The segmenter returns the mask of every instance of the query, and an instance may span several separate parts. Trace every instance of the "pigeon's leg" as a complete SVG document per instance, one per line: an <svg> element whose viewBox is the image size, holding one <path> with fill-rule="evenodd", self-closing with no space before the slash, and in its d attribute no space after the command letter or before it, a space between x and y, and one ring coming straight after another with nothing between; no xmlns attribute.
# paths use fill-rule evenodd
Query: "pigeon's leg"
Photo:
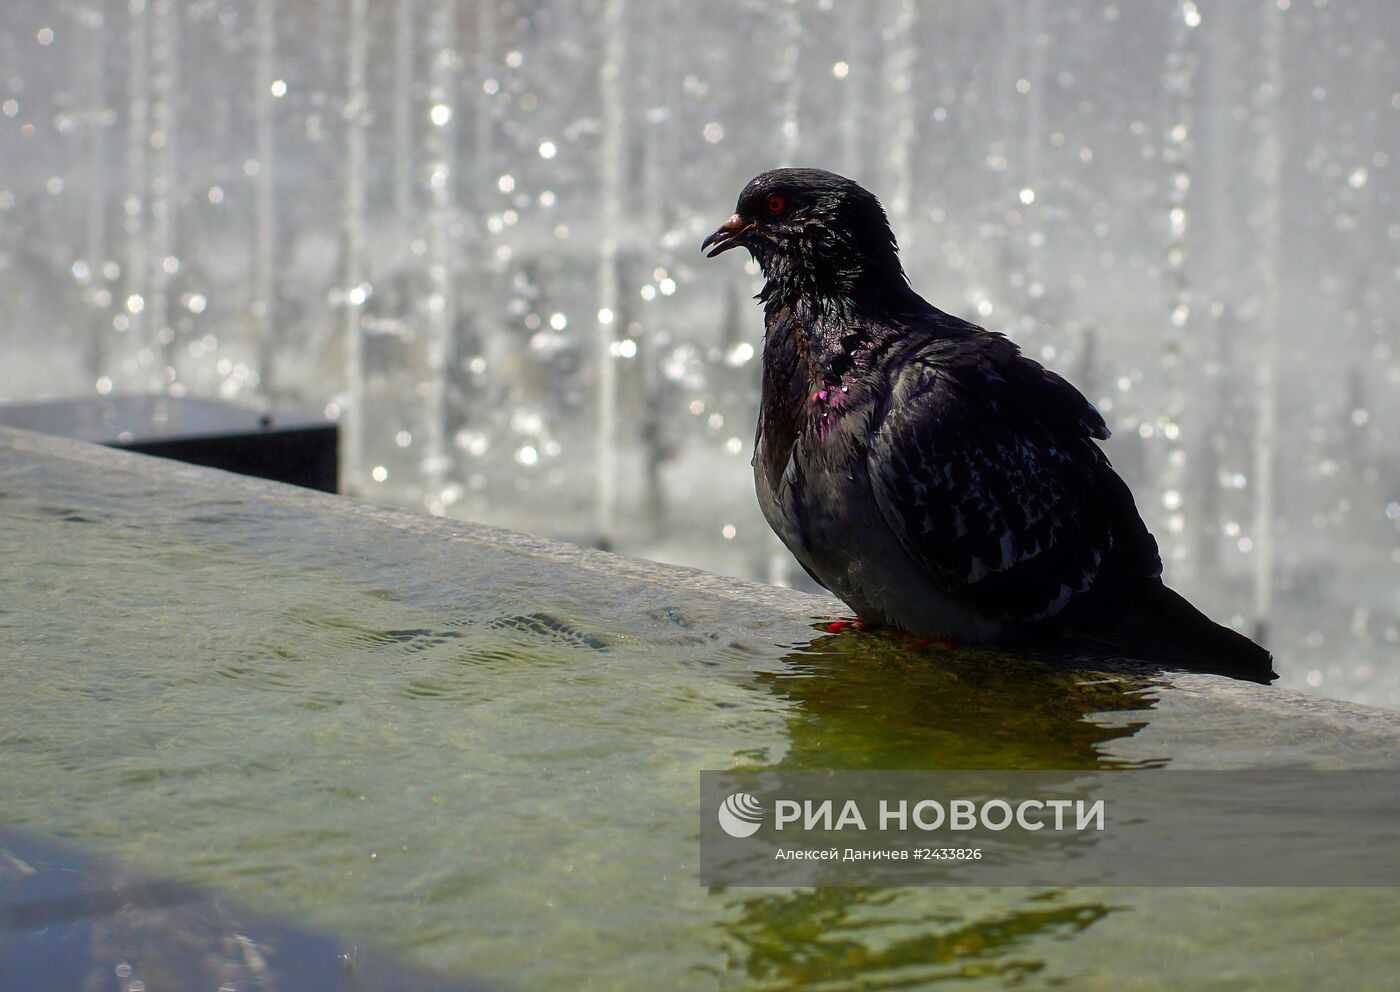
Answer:
<svg viewBox="0 0 1400 992"><path fill-rule="evenodd" d="M956 648L956 643L952 638L928 637L918 637L906 631L889 628L888 633L896 639L907 640L906 644L902 645L904 650L914 651L936 646L943 650L952 650ZM862 633L873 628L871 623L860 617L838 620L828 623L825 629L827 633L835 634L847 629Z"/></svg>
<svg viewBox="0 0 1400 992"><path fill-rule="evenodd" d="M849 627L857 632L866 630L869 626L868 622L861 618L857 617L852 619L846 619L834 621L827 625L826 631L831 634L836 634Z"/></svg>

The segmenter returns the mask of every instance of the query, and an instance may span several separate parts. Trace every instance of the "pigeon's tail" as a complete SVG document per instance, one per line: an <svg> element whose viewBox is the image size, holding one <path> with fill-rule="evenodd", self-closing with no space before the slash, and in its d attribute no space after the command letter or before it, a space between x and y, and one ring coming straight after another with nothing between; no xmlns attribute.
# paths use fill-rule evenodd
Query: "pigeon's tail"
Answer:
<svg viewBox="0 0 1400 992"><path fill-rule="evenodd" d="M1245 636L1212 621L1174 591L1162 584L1156 584L1127 602L1120 620L1090 629L1074 628L1067 638L1075 646L1194 671L1213 673L1265 684L1277 678L1270 653Z"/></svg>

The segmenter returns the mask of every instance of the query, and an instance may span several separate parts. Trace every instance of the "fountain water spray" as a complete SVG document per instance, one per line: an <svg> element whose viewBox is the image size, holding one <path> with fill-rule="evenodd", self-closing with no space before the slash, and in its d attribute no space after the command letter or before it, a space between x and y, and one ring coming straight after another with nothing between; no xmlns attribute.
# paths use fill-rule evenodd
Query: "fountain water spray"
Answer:
<svg viewBox="0 0 1400 992"><path fill-rule="evenodd" d="M1172 13L1171 37L1162 81L1171 108L1162 156L1168 168L1165 265L1169 285L1168 318L1163 337L1162 357L1164 370L1165 402L1157 424L1165 443L1165 464L1162 475L1160 499L1166 512L1165 563L1169 578L1178 581L1186 577L1190 563L1186 528L1187 510L1185 504L1187 469L1187 453L1182 421L1187 409L1186 385L1183 380L1186 355L1200 353L1187 342L1192 328L1193 296L1188 276L1188 215L1193 143L1193 106L1197 60L1194 38L1201 17L1193 0L1180 0Z"/></svg>
<svg viewBox="0 0 1400 992"><path fill-rule="evenodd" d="M146 256L150 269L146 306L150 316L146 326L155 336L147 345L153 364L159 358L159 364L148 377L147 387L153 390L165 388L176 381L176 330L170 316L170 278L178 271L179 261L175 253L176 223L180 199L176 161L177 114L179 97L178 54L182 8L172 0L154 0L155 29L150 50L153 72L149 143L156 154L156 169L150 189L150 244Z"/></svg>
<svg viewBox="0 0 1400 992"><path fill-rule="evenodd" d="M106 86L106 19L101 7L88 4L77 9L74 20L80 42L74 47L82 63L75 68L81 80L83 128L85 140L87 193L83 260L86 270L85 298L97 305L102 313L106 314L105 293L98 290L106 281L107 230L106 226L107 172L105 132L108 114ZM90 335L88 350L87 375L94 385L107 374L108 352L105 332Z"/></svg>
<svg viewBox="0 0 1400 992"><path fill-rule="evenodd" d="M894 16L884 32L885 45L888 52L884 69L886 99L890 120L885 130L889 134L887 163L890 179L889 194L886 203L896 231L906 231L912 207L913 186L912 155L918 131L917 123L918 113L914 84L914 74L918 59L918 10L914 0L900 0L896 7Z"/></svg>
<svg viewBox="0 0 1400 992"><path fill-rule="evenodd" d="M147 204L149 121L149 10L147 0L130 0L128 27L128 108L126 139L126 191L124 200L125 266L123 281L123 311L118 317L117 329L124 337L120 367L122 385L136 383L144 344L145 313L148 288L147 242L145 233Z"/></svg>
<svg viewBox="0 0 1400 992"><path fill-rule="evenodd" d="M662 333L663 304L653 296L637 324L637 354L642 394L638 439L641 447L644 520L652 536L660 536L667 524L667 503L662 471L666 458L662 363L664 343ZM644 201L654 211L656 238L642 247L654 253L661 267L671 268L674 253L666 248L665 233L674 222L674 206L667 194L668 184L676 173L673 152L675 138L669 101L674 95L668 84L676 77L665 69L666 56L656 44L643 47L643 78L653 81L653 88L649 94L643 141L643 179ZM674 0L658 0L645 7L647 35L656 35L667 21L680 15Z"/></svg>
<svg viewBox="0 0 1400 992"><path fill-rule="evenodd" d="M343 236L341 287L344 318L346 403L341 424L341 467L342 489L355 493L364 483L363 465L366 417L366 371L364 365L365 220L368 99L366 71L368 52L367 25L367 0L348 0L348 33L347 92L344 110L345 138L344 189L342 212Z"/></svg>
<svg viewBox="0 0 1400 992"><path fill-rule="evenodd" d="M1025 97L1022 120L1022 185L1017 195L1022 215L1019 243L1021 248L1024 289L1021 298L1022 312L1029 317L1028 332L1039 330L1043 308L1038 302L1043 291L1040 251L1034 237L1045 217L1046 192L1044 188L1041 161L1044 136L1044 92L1048 82L1045 67L1048 38L1045 31L1046 12L1043 0L1027 0L1023 31L1025 50L1025 74L1015 82L1017 91Z"/></svg>
<svg viewBox="0 0 1400 992"><path fill-rule="evenodd" d="M425 357L426 365L425 440L423 470L427 509L439 514L445 510L442 498L451 465L448 444L449 391L458 314L456 284L459 274L456 231L459 225L456 191L458 179L457 154L458 83L460 56L457 50L456 0L440 0L433 9L429 37L433 55L429 86L430 123L426 145L429 162L429 191L432 208L429 218L428 314Z"/></svg>
<svg viewBox="0 0 1400 992"><path fill-rule="evenodd" d="M798 0L782 0L778 10L780 44L775 69L775 86L780 96L782 111L778 164L782 166L799 165L796 158L801 136L800 125L801 85L800 58L802 39L802 21Z"/></svg>
<svg viewBox="0 0 1400 992"><path fill-rule="evenodd" d="M867 31L862 30L871 15L874 6L860 0L850 0L836 7L840 26L839 30L845 49L845 56L833 69L834 76L842 81L843 95L839 126L841 153L841 171L850 178L861 178L865 162L861 124L867 114L869 96L865 90L872 60L866 50Z"/></svg>
<svg viewBox="0 0 1400 992"><path fill-rule="evenodd" d="M414 75L416 0L398 0L395 10L393 49L392 129L393 133L393 195L394 217L402 229L402 243L399 247L402 252L413 237L413 215L414 211L413 180L416 150L413 89ZM409 305L409 300L398 300L402 310Z"/></svg>
<svg viewBox="0 0 1400 992"><path fill-rule="evenodd" d="M605 0L602 22L604 53L597 73L602 114L602 139L600 145L600 174L601 200L597 287L596 396L596 527L599 546L613 546L617 521L618 421L618 388L615 320L620 310L618 262L623 220L622 203L627 135L623 83L626 60L626 0Z"/></svg>
<svg viewBox="0 0 1400 992"><path fill-rule="evenodd" d="M1230 439L1225 426L1234 422L1235 386L1224 373L1237 329L1231 267L1241 252L1236 198L1233 188L1237 152L1230 112L1235 95L1233 70L1239 57L1236 47L1238 8L1222 4L1212 10L1204 29L1208 44L1206 52L1205 135L1201 159L1207 181L1202 195L1204 224L1213 235L1202 245L1206 261L1202 268L1210 296L1209 316L1210 340L1202 343L1202 377L1207 386L1200 421L1203 433L1193 474L1197 493L1193 565L1197 576L1218 574L1224 560L1222 536Z"/></svg>
<svg viewBox="0 0 1400 992"><path fill-rule="evenodd" d="M282 347L277 321L276 304L277 229L275 194L275 129L278 95L275 91L276 27L276 0L257 0L255 11L255 62L254 71L256 155L258 166L255 191L255 224L251 310L256 340L257 368L264 397L274 395L278 387L275 364Z"/></svg>
<svg viewBox="0 0 1400 992"><path fill-rule="evenodd" d="M1283 161L1281 105L1286 21L1284 11L1271 3L1262 8L1263 83L1256 89L1254 107L1258 137L1254 171L1261 197L1255 226L1259 245L1255 254L1261 302L1256 324L1256 412L1253 469L1250 485L1253 495L1253 606L1255 639L1267 645L1268 626L1273 608L1274 578L1275 475L1277 420L1277 375L1281 280L1282 218L1282 171Z"/></svg>

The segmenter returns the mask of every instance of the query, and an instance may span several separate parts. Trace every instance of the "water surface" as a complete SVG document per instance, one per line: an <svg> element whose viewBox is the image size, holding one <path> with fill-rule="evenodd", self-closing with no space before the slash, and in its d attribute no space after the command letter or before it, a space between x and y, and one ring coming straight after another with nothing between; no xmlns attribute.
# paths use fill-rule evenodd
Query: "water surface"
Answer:
<svg viewBox="0 0 1400 992"><path fill-rule="evenodd" d="M758 603L642 580L631 570L588 569L453 534L451 526L331 511L336 501L261 489L213 473L150 471L143 460L104 455L95 465L37 454L8 435L0 448L0 821L233 896L257 910L397 949L420 963L520 989L1044 988L1368 988L1399 967L1397 899L1386 891L1194 890L705 890L696 883L698 771L703 768L1119 768L1136 775L1164 766L1373 766L1396 761L1392 740L1347 735L1305 715L1283 726L1269 712L1127 676L1098 675L973 652L910 652L877 634L824 635L811 619Z"/></svg>

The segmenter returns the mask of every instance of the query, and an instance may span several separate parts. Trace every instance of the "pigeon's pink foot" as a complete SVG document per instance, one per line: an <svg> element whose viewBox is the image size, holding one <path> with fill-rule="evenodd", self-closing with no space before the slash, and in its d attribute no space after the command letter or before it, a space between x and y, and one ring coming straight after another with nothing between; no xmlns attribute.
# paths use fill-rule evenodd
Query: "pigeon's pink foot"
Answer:
<svg viewBox="0 0 1400 992"><path fill-rule="evenodd" d="M831 634L836 634L849 627L857 632L866 630L869 625L865 620L857 617L853 619L846 619L834 621L827 625L826 631Z"/></svg>

